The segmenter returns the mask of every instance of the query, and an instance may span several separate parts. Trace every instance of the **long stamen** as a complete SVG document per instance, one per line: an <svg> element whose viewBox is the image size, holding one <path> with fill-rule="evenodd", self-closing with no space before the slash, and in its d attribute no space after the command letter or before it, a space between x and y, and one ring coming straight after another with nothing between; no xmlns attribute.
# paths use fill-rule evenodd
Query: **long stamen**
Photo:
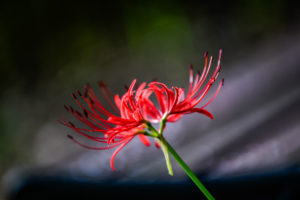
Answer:
<svg viewBox="0 0 300 200"><path fill-rule="evenodd" d="M202 86L206 79L211 67L212 61L212 57L211 55L208 67L205 73L205 74L206 75L202 74L201 78L200 78L198 83L197 84L193 89L193 94L192 92L191 96L194 96L197 92Z"/></svg>
<svg viewBox="0 0 300 200"><path fill-rule="evenodd" d="M84 114L86 117L86 119L88 115L90 118L95 118L99 119L100 118L95 116L95 112L92 112L86 109L78 100L75 94L72 94L72 96L77 104L84 110ZM106 125L106 126L99 123L96 123L99 125L103 127L109 128L108 127L110 126ZM80 96L84 99L87 97L83 97L79 91L77 91L78 95Z"/></svg>
<svg viewBox="0 0 300 200"><path fill-rule="evenodd" d="M193 75L194 77L193 72L193 66L191 63L189 66L190 70L189 81L189 85L188 92L189 94L192 89L193 83Z"/></svg>
<svg viewBox="0 0 300 200"><path fill-rule="evenodd" d="M223 78L217 89L213 96L206 104L201 107L202 108L204 108L212 102L218 94L221 88L224 84L224 80Z"/></svg>
<svg viewBox="0 0 300 200"><path fill-rule="evenodd" d="M96 96L92 90L88 90L90 91L88 93L90 98L88 98L88 101L93 104L94 104L97 109L98 110L105 115L110 116L115 116L109 112L102 104L98 98ZM86 97L85 99L87 99Z"/></svg>
<svg viewBox="0 0 300 200"><path fill-rule="evenodd" d="M67 135L67 137L75 143L85 148L95 150L107 150L115 147L119 145L120 144L115 144L110 146L102 147L94 147L86 145L82 143L81 143L72 136L71 135Z"/></svg>
<svg viewBox="0 0 300 200"><path fill-rule="evenodd" d="M100 107L95 105L95 101L91 99L89 99L86 97L82 96L82 97L87 103L89 107L93 112L92 114L94 117L96 119L100 121L105 125L109 127L108 128L112 126L109 124L108 124L107 120L103 119L98 113L97 111L98 111L105 115L110 117L115 116L111 114L104 111L105 110L100 109Z"/></svg>
<svg viewBox="0 0 300 200"><path fill-rule="evenodd" d="M119 147L116 149L111 158L110 164L112 169L114 170L112 171L116 171L114 167L114 160L116 156L122 148L123 148L134 138L132 137L130 138Z"/></svg>
<svg viewBox="0 0 300 200"><path fill-rule="evenodd" d="M203 87L204 91L203 93L198 93L202 95L190 106L192 107L196 106L206 95L209 90L211 86L211 84L207 85L204 89Z"/></svg>
<svg viewBox="0 0 300 200"><path fill-rule="evenodd" d="M105 99L113 109L115 112L119 114L119 111L113 103L110 98L107 94L107 91L112 98L113 98L113 95L111 91L108 91L107 86L105 82L99 81L98 83L100 90L102 93Z"/></svg>

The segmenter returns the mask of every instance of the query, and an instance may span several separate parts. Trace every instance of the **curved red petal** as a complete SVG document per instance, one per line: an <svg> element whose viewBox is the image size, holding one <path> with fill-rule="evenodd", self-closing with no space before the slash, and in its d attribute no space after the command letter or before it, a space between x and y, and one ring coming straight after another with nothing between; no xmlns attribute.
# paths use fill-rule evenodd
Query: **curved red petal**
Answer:
<svg viewBox="0 0 300 200"><path fill-rule="evenodd" d="M192 108L190 109L182 110L173 112L171 113L172 115L176 114L174 115L181 114L190 114L195 112L206 115L208 117L212 119L213 119L213 115L208 111L202 108Z"/></svg>
<svg viewBox="0 0 300 200"><path fill-rule="evenodd" d="M110 165L113 171L116 171L114 167L114 160L116 156L122 148L123 148L134 138L132 137L125 142L119 147L115 150L112 156L110 161Z"/></svg>
<svg viewBox="0 0 300 200"><path fill-rule="evenodd" d="M141 141L145 146L149 147L151 143L150 144L150 140L147 138L148 137L142 134L138 134L139 138Z"/></svg>

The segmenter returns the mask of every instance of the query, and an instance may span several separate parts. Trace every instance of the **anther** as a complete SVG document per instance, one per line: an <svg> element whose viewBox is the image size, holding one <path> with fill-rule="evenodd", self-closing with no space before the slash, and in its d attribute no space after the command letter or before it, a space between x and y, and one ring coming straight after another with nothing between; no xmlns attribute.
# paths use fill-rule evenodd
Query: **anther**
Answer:
<svg viewBox="0 0 300 200"><path fill-rule="evenodd" d="M106 83L102 81L98 81L99 88L100 87L106 87L108 85Z"/></svg>
<svg viewBox="0 0 300 200"><path fill-rule="evenodd" d="M73 136L69 135L67 135L68 138L72 140L74 139Z"/></svg>
<svg viewBox="0 0 300 200"><path fill-rule="evenodd" d="M94 102L90 97L89 99L90 103L93 104L94 104Z"/></svg>
<svg viewBox="0 0 300 200"><path fill-rule="evenodd" d="M90 85L87 83L84 87L84 97L88 97L88 92L90 88Z"/></svg>
<svg viewBox="0 0 300 200"><path fill-rule="evenodd" d="M77 90L77 94L81 97L82 95L79 90Z"/></svg>
<svg viewBox="0 0 300 200"><path fill-rule="evenodd" d="M72 97L75 99L77 99L76 95L73 93L72 92Z"/></svg>
<svg viewBox="0 0 300 200"><path fill-rule="evenodd" d="M69 109L65 104L64 107L65 108L68 113L69 111Z"/></svg>
<svg viewBox="0 0 300 200"><path fill-rule="evenodd" d="M88 114L86 110L83 111L85 117L88 118Z"/></svg>
<svg viewBox="0 0 300 200"><path fill-rule="evenodd" d="M125 90L128 91L129 89L128 85L124 85Z"/></svg>
<svg viewBox="0 0 300 200"><path fill-rule="evenodd" d="M207 50L204 54L204 59L206 59L208 55L208 54Z"/></svg>
<svg viewBox="0 0 300 200"><path fill-rule="evenodd" d="M69 121L68 123L73 127L75 127L75 125L71 122Z"/></svg>
<svg viewBox="0 0 300 200"><path fill-rule="evenodd" d="M71 105L70 107L71 113L75 112L74 111L73 107Z"/></svg>
<svg viewBox="0 0 300 200"><path fill-rule="evenodd" d="M82 117L82 114L78 111L76 109L75 113L81 117Z"/></svg>

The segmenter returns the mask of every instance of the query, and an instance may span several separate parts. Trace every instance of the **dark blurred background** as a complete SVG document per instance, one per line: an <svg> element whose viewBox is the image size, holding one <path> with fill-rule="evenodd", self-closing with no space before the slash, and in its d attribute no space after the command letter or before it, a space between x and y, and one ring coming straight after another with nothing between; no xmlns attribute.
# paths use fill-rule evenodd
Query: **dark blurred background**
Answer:
<svg viewBox="0 0 300 200"><path fill-rule="evenodd" d="M82 148L69 141L65 136L74 132L56 123L56 119L65 116L72 119L64 110L63 105L75 105L70 94L78 89L82 90L85 83L89 82L95 90L98 79L107 82L114 92L123 94L124 90L123 86L136 77L139 81L151 81L154 77L168 85L188 87L188 64L192 63L200 71L203 66L203 55L206 50L215 58L213 66L215 66L219 48L223 49L222 68L221 77L225 77L225 85L216 99L208 108L216 117L213 121L197 114L184 117L180 122L167 125L165 136L196 173L208 180L218 180L224 178L279 171L299 168L300 158L300 77L300 17L299 7L291 1L282 0L268 1L253 0L237 1L130 1L82 2L64 1L1 1L0 6L0 175L2 181L0 193L2 197L10 191L16 191L24 181L25 177L45 176L50 177L64 177L71 180L96 181L104 185L107 180L128 182L139 181L148 183L186 181L186 176L174 161L175 177L169 177L165 165L162 153L153 146L147 149L138 140L134 140L117 156L115 165L118 172L113 174L108 162L113 151L90 151ZM284 190L282 199L289 199L288 192Z"/></svg>

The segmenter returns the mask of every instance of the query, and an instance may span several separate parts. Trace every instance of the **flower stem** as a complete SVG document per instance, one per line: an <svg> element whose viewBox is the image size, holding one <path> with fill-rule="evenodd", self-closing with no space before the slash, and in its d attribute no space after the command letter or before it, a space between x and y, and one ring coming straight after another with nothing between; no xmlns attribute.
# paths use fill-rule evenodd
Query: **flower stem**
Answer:
<svg viewBox="0 0 300 200"><path fill-rule="evenodd" d="M215 199L196 176L187 165L181 158L168 142L163 138L165 137L160 137L160 138L164 144L165 144L168 149L168 150L170 153L178 163L183 169L186 173L192 180L200 190L206 197L209 200L215 200Z"/></svg>
<svg viewBox="0 0 300 200"><path fill-rule="evenodd" d="M166 164L168 171L169 175L172 176L173 176L173 172L171 163L169 153L168 147L166 145L163 140L159 139L157 139L157 141L160 145L161 148L163 152L166 163Z"/></svg>

